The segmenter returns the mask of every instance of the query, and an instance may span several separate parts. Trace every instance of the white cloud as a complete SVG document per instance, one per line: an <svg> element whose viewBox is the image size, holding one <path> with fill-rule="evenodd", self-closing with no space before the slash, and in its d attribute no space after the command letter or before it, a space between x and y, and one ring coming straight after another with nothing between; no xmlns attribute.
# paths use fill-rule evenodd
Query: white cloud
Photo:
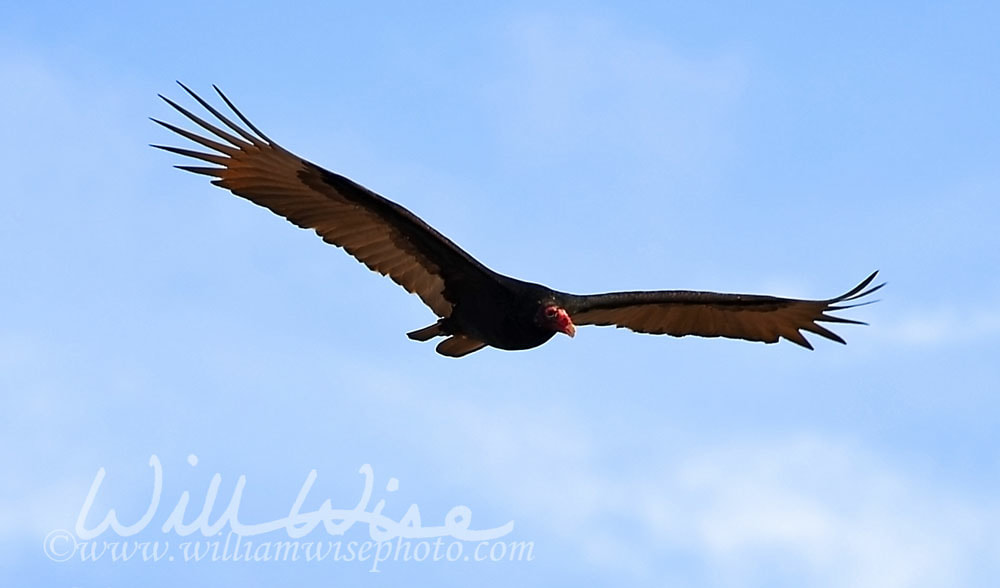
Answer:
<svg viewBox="0 0 1000 588"><path fill-rule="evenodd" d="M808 585L889 587L956 585L971 578L977 563L967 557L984 538L995 545L999 537L989 529L989 522L998 519L994 505L969 505L926 482L895 471L862 449L815 438L802 438L749 444L734 444L689 458L676 469L670 493L685 506L675 525L659 530L677 542L682 536L698 544L715 564L728 571L731 580L768 574L759 564L762 554L793 562Z"/></svg>
<svg viewBox="0 0 1000 588"><path fill-rule="evenodd" d="M468 450L482 456L486 475L495 478L495 491L510 497L521 520L546 527L564 543L576 546L584 563L640 583L653 577L668 582L679 558L725 585L773 585L786 580L792 585L870 587L885 588L968 584L996 562L1000 547L998 504L980 497L964 496L934 480L911 474L864 447L817 436L780 437L764 440L732 438L714 446L688 447L682 456L680 446L644 455L613 455L614 443L602 448L573 421L571 412L560 414L507 415L465 407L453 407L471 432L460 437L482 441ZM451 422L440 430L453 430Z"/></svg>
<svg viewBox="0 0 1000 588"><path fill-rule="evenodd" d="M898 342L911 345L937 345L951 343L972 341L997 337L1000 333L1000 311L991 308L979 309L930 308L908 313L893 323L886 324L879 329L883 336Z"/></svg>
<svg viewBox="0 0 1000 588"><path fill-rule="evenodd" d="M510 29L510 71L489 90L510 140L534 155L566 154L580 148L595 148L606 152L624 150L628 159L640 154L663 163L692 162L719 145L718 131L726 119L721 115L741 94L747 78L747 67L737 55L723 54L706 57L687 57L655 40L641 38L598 19L534 16L523 19Z"/></svg>

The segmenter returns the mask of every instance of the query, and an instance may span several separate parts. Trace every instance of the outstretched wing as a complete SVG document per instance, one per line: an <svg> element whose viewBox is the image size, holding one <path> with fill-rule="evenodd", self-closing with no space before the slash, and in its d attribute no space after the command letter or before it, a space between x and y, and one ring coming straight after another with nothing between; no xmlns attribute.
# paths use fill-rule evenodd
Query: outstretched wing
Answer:
<svg viewBox="0 0 1000 588"><path fill-rule="evenodd" d="M203 136L156 119L156 123L208 149L201 151L158 145L154 147L210 163L214 166L176 166L184 170L217 178L211 182L285 218L301 228L313 229L325 241L342 248L373 270L389 277L409 292L418 295L439 317L448 318L461 293L493 281L493 273L440 233L403 207L342 176L326 170L287 151L262 133L216 88L219 95L246 128L235 123L181 83L188 93L232 133L211 124L166 97L161 98L212 136Z"/></svg>
<svg viewBox="0 0 1000 588"><path fill-rule="evenodd" d="M856 301L873 293L885 284L869 287L878 272L874 272L849 292L829 300L801 300L768 296L686 291L626 292L572 297L565 307L576 325L614 325L642 333L732 338L774 343L781 337L807 348L813 348L800 331L807 331L844 344L843 338L817 323L822 322L856 324L866 324L827 313L869 303Z"/></svg>

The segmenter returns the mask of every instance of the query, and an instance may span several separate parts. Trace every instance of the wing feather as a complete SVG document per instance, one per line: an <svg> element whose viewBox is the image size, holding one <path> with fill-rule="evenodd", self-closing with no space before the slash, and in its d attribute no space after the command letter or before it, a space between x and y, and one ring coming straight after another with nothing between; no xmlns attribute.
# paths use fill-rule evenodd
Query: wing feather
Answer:
<svg viewBox="0 0 1000 588"><path fill-rule="evenodd" d="M207 152L162 145L153 146L173 153L213 164L219 167L178 165L180 169L215 178L212 183L228 190L285 218L299 227L313 230L326 242L342 248L372 270L387 276L408 291L415 294L440 317L448 318L462 293L495 282L495 274L411 212L342 176L326 170L293 154L272 141L251 123L222 92L215 88L221 98L246 128L235 122L185 86L180 85L227 130L209 122L168 98L161 96L170 106L210 135L204 136L163 121L152 119L167 129L211 151Z"/></svg>
<svg viewBox="0 0 1000 588"><path fill-rule="evenodd" d="M885 283L869 287L878 272L874 272L854 288L840 296L825 300L804 300L767 296L688 291L623 292L570 298L565 307L576 325L618 326L642 333L732 338L774 343L783 338L806 348L813 349L801 331L806 331L840 343L845 343L843 338L818 323L866 324L856 320L848 319L827 313L872 303L868 301L856 302L883 287Z"/></svg>

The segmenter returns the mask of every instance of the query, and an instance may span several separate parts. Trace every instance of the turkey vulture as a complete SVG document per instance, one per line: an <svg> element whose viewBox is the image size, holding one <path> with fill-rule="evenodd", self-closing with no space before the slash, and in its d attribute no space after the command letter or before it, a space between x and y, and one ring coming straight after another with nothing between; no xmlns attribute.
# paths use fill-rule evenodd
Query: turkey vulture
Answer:
<svg viewBox="0 0 1000 588"><path fill-rule="evenodd" d="M843 295L824 300L803 300L767 296L688 291L647 291L584 295L569 294L495 273L408 210L341 175L326 170L284 149L257 129L217 87L212 86L243 125L236 123L181 83L182 88L229 130L216 126L162 95L164 101L211 135L204 136L156 119L152 121L205 148L209 152L159 145L155 147L212 164L208 166L176 166L180 169L216 178L212 183L282 216L299 227L313 230L326 242L342 248L372 270L386 276L420 298L439 318L434 324L408 333L409 338L423 342L438 336L447 337L435 347L442 356L461 357L487 346L508 350L533 349L560 332L573 337L578 325L614 325L642 333L732 338L773 343L781 337L812 350L803 330L844 344L844 340L818 322L864 324L827 313L857 306L857 301L885 285L870 286L877 272Z"/></svg>

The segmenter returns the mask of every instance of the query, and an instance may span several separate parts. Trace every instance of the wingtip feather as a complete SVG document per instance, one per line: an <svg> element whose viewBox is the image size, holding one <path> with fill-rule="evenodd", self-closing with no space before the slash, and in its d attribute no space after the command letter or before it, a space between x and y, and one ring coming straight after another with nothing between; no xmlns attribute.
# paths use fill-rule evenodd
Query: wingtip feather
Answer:
<svg viewBox="0 0 1000 588"><path fill-rule="evenodd" d="M218 178L223 178L223 173L227 170L223 168L199 166L175 165L174 167L181 170L202 175L205 175Z"/></svg>

